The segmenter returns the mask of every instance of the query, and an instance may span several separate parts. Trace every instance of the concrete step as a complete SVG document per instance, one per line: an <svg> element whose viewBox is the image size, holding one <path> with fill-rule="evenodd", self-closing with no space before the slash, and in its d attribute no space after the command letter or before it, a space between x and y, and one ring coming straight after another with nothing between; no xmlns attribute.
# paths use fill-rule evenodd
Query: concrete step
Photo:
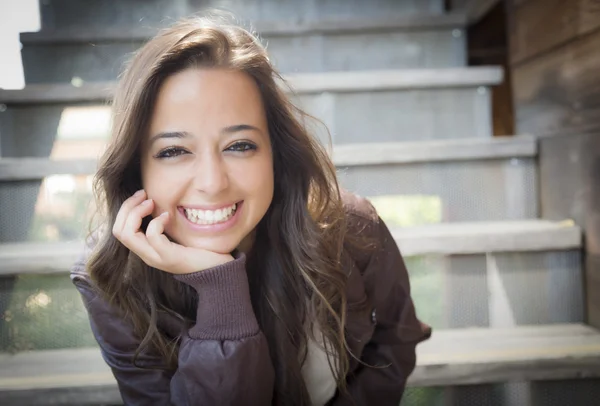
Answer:
<svg viewBox="0 0 600 406"><path fill-rule="evenodd" d="M600 332L580 323L548 326L529 326L510 329L470 329L443 331L434 331L432 338L417 347L417 367L408 380L408 387L480 385L510 381L536 381L600 377ZM0 355L0 394L7 404L32 405L60 404L77 405L121 404L114 377L96 347L19 353L12 355Z"/></svg>
<svg viewBox="0 0 600 406"><path fill-rule="evenodd" d="M353 72L336 72L287 75L285 79L290 88L285 87L299 106L322 121L329 129L336 144L417 140L443 138L490 137L492 133L491 96L488 87L501 83L503 79L503 70L497 67L479 67L471 68L427 69ZM0 91L0 103L7 105L0 117L0 128L15 144L32 136L38 143L56 134L56 126L65 107L87 103L104 104L110 97L114 83L92 83L77 86L62 84L43 84L31 85L20 91ZM327 133L323 127L316 125L311 128L320 139L327 139Z"/></svg>
<svg viewBox="0 0 600 406"><path fill-rule="evenodd" d="M64 28L72 30L104 27L108 29L117 29L129 26L162 27L181 17L207 10L216 9L234 12L238 18L253 21L272 21L291 22L313 21L318 18L331 19L358 18L356 17L377 18L397 14L443 14L444 9L444 0L375 0L368 2L357 0L251 0L174 0L166 2L162 0L123 0L115 2L108 2L100 0L90 0L83 2L76 0L54 0L41 3L42 27L46 30L62 29Z"/></svg>
<svg viewBox="0 0 600 406"><path fill-rule="evenodd" d="M512 220L534 218L538 216L537 176L535 165L537 146L535 138L523 136L498 138L408 142L397 142L341 145L335 146L332 153L342 187L371 199L385 213L384 217L393 224L403 226L407 225L402 218L406 218L409 210L413 210L410 226L426 222L451 222L497 220ZM93 159L52 160L43 158L2 158L0 162L0 181L33 182L56 175L66 175L70 177L91 175L95 170L97 162ZM77 150L87 149L94 153L94 147L83 142ZM18 184L0 184L0 190L15 188ZM57 150L64 148L62 142L56 141L53 147ZM72 195L83 192L91 199L90 191L74 191ZM32 183L31 189L39 190L39 185ZM408 207L419 202L423 203L413 209Z"/></svg>
<svg viewBox="0 0 600 406"><path fill-rule="evenodd" d="M251 27L258 33L277 69L284 73L365 70L460 67L466 66L466 17L462 14L443 15L405 15L387 16L376 19L363 18L354 20L333 19L298 22L255 23ZM134 25L125 29L114 29L108 28L47 31L22 35L23 48L22 53L26 83L70 83L75 76L86 82L116 80L126 61L155 31Z"/></svg>

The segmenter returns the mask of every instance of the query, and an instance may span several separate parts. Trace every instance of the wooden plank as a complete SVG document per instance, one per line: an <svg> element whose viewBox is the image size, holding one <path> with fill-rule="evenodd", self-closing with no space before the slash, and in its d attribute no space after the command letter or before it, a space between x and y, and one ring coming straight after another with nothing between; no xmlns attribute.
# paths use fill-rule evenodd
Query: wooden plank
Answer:
<svg viewBox="0 0 600 406"><path fill-rule="evenodd" d="M595 0L530 0L517 7L512 8L514 15L512 16L513 26L510 31L511 39L511 60L514 65L529 59L534 58L541 53L560 46L600 27L600 4Z"/></svg>
<svg viewBox="0 0 600 406"><path fill-rule="evenodd" d="M280 83L287 92L293 91L298 94L306 94L326 92L363 92L383 90L400 90L463 87L492 86L501 83L503 79L503 69L496 67L475 67L471 68L422 69L367 71L314 73L310 74L291 74L284 77L287 84ZM11 104L61 103L72 103L90 101L104 102L110 98L114 90L115 84L108 82L90 82L78 87L67 84L34 84L27 86L22 90L0 90L0 103Z"/></svg>
<svg viewBox="0 0 600 406"><path fill-rule="evenodd" d="M597 0L579 0L580 7L579 8L579 26L578 35L584 35L590 33L600 28L600 2Z"/></svg>
<svg viewBox="0 0 600 406"><path fill-rule="evenodd" d="M510 32L511 48L511 63L517 63L558 45L572 38L577 34L578 6L578 0L531 0L514 9L513 26Z"/></svg>
<svg viewBox="0 0 600 406"><path fill-rule="evenodd" d="M47 274L64 273L69 272L71 268L79 256L82 255L84 246L83 242L62 242L60 243L20 243L0 244L0 275L29 274Z"/></svg>
<svg viewBox="0 0 600 406"><path fill-rule="evenodd" d="M53 160L45 158L0 158L0 181L36 180L52 175L66 174L75 175L83 175L95 173L97 166L97 160L74 160Z"/></svg>
<svg viewBox="0 0 600 406"><path fill-rule="evenodd" d="M583 377L600 377L600 334L597 330L579 325L560 325L564 335L560 337L554 337L554 329L547 330L544 326L535 334L535 327L517 327L509 329L465 329L460 331L435 331L431 339L417 346L417 367L409 379L409 386L463 385L515 381L549 380L560 379L575 379ZM528 329L527 334L521 334L522 329ZM588 330L585 334L581 334L582 329Z"/></svg>
<svg viewBox="0 0 600 406"><path fill-rule="evenodd" d="M76 388L56 388L28 390L0 390L0 396L4 405L34 406L47 405L55 405L92 406L123 405L122 400L116 382L109 385L91 385L86 387Z"/></svg>
<svg viewBox="0 0 600 406"><path fill-rule="evenodd" d="M535 138L526 136L483 139L479 138L469 139L411 142L401 142L350 144L335 146L332 152L332 156L335 166L342 167L364 165L399 164L477 160L535 157L537 153L537 144ZM44 158L29 158L0 158L0 181L16 181L41 179L47 176L61 174L83 175L95 173L97 161L93 159L83 160L56 160Z"/></svg>
<svg viewBox="0 0 600 406"><path fill-rule="evenodd" d="M454 255L501 252L518 252L580 249L582 241L581 229L568 221L562 223L539 220L489 222L467 223L452 223L393 229L391 231L404 256L413 256L433 254L438 255Z"/></svg>
<svg viewBox="0 0 600 406"><path fill-rule="evenodd" d="M514 68L512 74L516 116L517 132L538 135L594 134L600 132L600 89L598 75L600 71L600 30L592 34L576 40L558 50Z"/></svg>
<svg viewBox="0 0 600 406"><path fill-rule="evenodd" d="M600 377L600 332L587 326L576 324L551 326L529 326L506 329L484 329L436 330L430 339L417 346L417 367L407 382L409 386L446 386L480 384L513 381L526 381L556 379L577 379L583 377ZM22 401L16 404L38 404L52 404L41 395L50 393L56 398L62 394L64 400L60 404L89 404L90 396L98 396L100 390L106 391L102 399L106 403L120 403L114 377L97 348L84 348L41 351L0 355L0 392L3 399L7 399L6 394ZM558 338L555 333L560 329L561 334ZM79 398L68 396L77 393Z"/></svg>
<svg viewBox="0 0 600 406"><path fill-rule="evenodd" d="M415 142L352 144L333 147L333 159L336 166L376 165L383 164L398 164L476 160L512 158L523 157L534 157L537 153L537 144L535 138L527 136L520 136L516 137L499 137L492 139L483 139L479 138Z"/></svg>
<svg viewBox="0 0 600 406"><path fill-rule="evenodd" d="M105 103L111 99L114 91L115 82L87 82L78 87L70 84L35 84L27 85L23 90L4 90L0 89L0 103L11 104L32 104L55 103L68 103L91 102Z"/></svg>
<svg viewBox="0 0 600 406"><path fill-rule="evenodd" d="M115 382L111 372L101 356L99 349L95 348L86 348L82 349L64 349L17 353L13 355L5 353L0 353L0 390L18 390L84 387L93 386L107 386Z"/></svg>
<svg viewBox="0 0 600 406"><path fill-rule="evenodd" d="M518 252L580 249L582 241L581 230L570 222L554 222L539 220L523 221L488 222L470 223L452 223L406 228L392 228L391 232L405 257L432 254L435 255L450 255L477 254L499 252ZM7 275L33 273L67 273L75 261L82 253L83 244L79 242L41 244L25 243L0 245L0 275Z"/></svg>
<svg viewBox="0 0 600 406"><path fill-rule="evenodd" d="M459 12L438 15L432 14L406 14L390 15L385 18L340 19L331 20L277 21L258 21L249 28L264 37L292 36L329 33L334 34L347 34L361 32L404 30L420 30L454 28L463 28L467 23L466 14ZM159 29L143 25L131 27L121 27L117 29L113 27L97 27L91 28L83 27L67 29L47 30L34 33L24 33L19 37L24 45L33 44L72 44L76 43L129 42L144 41L149 39L157 33Z"/></svg>
<svg viewBox="0 0 600 406"><path fill-rule="evenodd" d="M468 68L418 69L354 72L342 72L288 75L286 79L296 93L317 93L329 91L336 92L346 92L415 89L463 87L490 86L500 84L503 79L503 69L496 67L472 67Z"/></svg>
<svg viewBox="0 0 600 406"><path fill-rule="evenodd" d="M585 263L583 267L585 271L585 291L583 296L586 301L586 322L595 327L600 328L600 228L597 220L600 216L600 172L598 164L600 160L600 137L594 133L589 134L574 134L566 136L546 137L540 140L539 161L539 196L543 203L541 216L550 219L562 218L568 216L581 226L585 234Z"/></svg>

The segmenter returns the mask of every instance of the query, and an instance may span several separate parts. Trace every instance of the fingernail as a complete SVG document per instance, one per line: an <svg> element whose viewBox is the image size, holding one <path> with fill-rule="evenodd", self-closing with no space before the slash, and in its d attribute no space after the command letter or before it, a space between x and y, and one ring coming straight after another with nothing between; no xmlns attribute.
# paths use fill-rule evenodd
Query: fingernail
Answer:
<svg viewBox="0 0 600 406"><path fill-rule="evenodd" d="M170 214L168 212L164 212L159 216L166 217Z"/></svg>
<svg viewBox="0 0 600 406"><path fill-rule="evenodd" d="M144 205L149 205L151 203L152 199L148 199L144 201L141 203Z"/></svg>
<svg viewBox="0 0 600 406"><path fill-rule="evenodd" d="M140 190L139 190L136 192L135 192L134 196L137 197L143 194L144 190L142 189Z"/></svg>

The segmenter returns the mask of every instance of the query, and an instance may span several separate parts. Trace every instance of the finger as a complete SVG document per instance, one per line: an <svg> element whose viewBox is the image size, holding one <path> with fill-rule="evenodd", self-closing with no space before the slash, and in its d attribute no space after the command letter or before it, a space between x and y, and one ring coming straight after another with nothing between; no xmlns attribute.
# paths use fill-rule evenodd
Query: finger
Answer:
<svg viewBox="0 0 600 406"><path fill-rule="evenodd" d="M148 265L156 268L160 268L161 259L157 252L155 251L149 243L144 233L138 232L132 236L123 241L121 241L130 251L134 253L144 261Z"/></svg>
<svg viewBox="0 0 600 406"><path fill-rule="evenodd" d="M173 244L164 233L165 227L169 220L169 216L168 212L164 212L159 216L153 219L149 224L146 231L146 237L149 244L158 254L163 262L170 262L173 253L172 246Z"/></svg>
<svg viewBox="0 0 600 406"><path fill-rule="evenodd" d="M126 220L131 210L142 202L143 202L146 197L146 193L143 189L138 191L132 196L125 200L118 212L113 227L113 233L117 238L121 234L123 229L125 225Z"/></svg>
<svg viewBox="0 0 600 406"><path fill-rule="evenodd" d="M140 228L142 224L143 218L151 214L153 209L154 203L152 199L147 199L130 210L125 222L124 226L121 232L121 240L132 238L136 233L140 233Z"/></svg>

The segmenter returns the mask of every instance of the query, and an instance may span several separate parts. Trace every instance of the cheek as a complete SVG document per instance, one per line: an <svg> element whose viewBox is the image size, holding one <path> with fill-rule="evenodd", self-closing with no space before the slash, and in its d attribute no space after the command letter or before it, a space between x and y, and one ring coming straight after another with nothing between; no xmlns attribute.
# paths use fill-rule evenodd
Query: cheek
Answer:
<svg viewBox="0 0 600 406"><path fill-rule="evenodd" d="M274 177L272 165L270 159L261 159L253 162L249 165L243 165L237 168L236 169L234 176L235 181L239 188L256 195L259 197L268 198L269 189L273 189Z"/></svg>
<svg viewBox="0 0 600 406"><path fill-rule="evenodd" d="M176 203L181 193L183 183L185 182L181 175L181 171L171 170L154 166L150 166L144 172L142 176L143 186L147 193L148 197L154 200L154 206L153 215L157 216L165 211L173 211Z"/></svg>

